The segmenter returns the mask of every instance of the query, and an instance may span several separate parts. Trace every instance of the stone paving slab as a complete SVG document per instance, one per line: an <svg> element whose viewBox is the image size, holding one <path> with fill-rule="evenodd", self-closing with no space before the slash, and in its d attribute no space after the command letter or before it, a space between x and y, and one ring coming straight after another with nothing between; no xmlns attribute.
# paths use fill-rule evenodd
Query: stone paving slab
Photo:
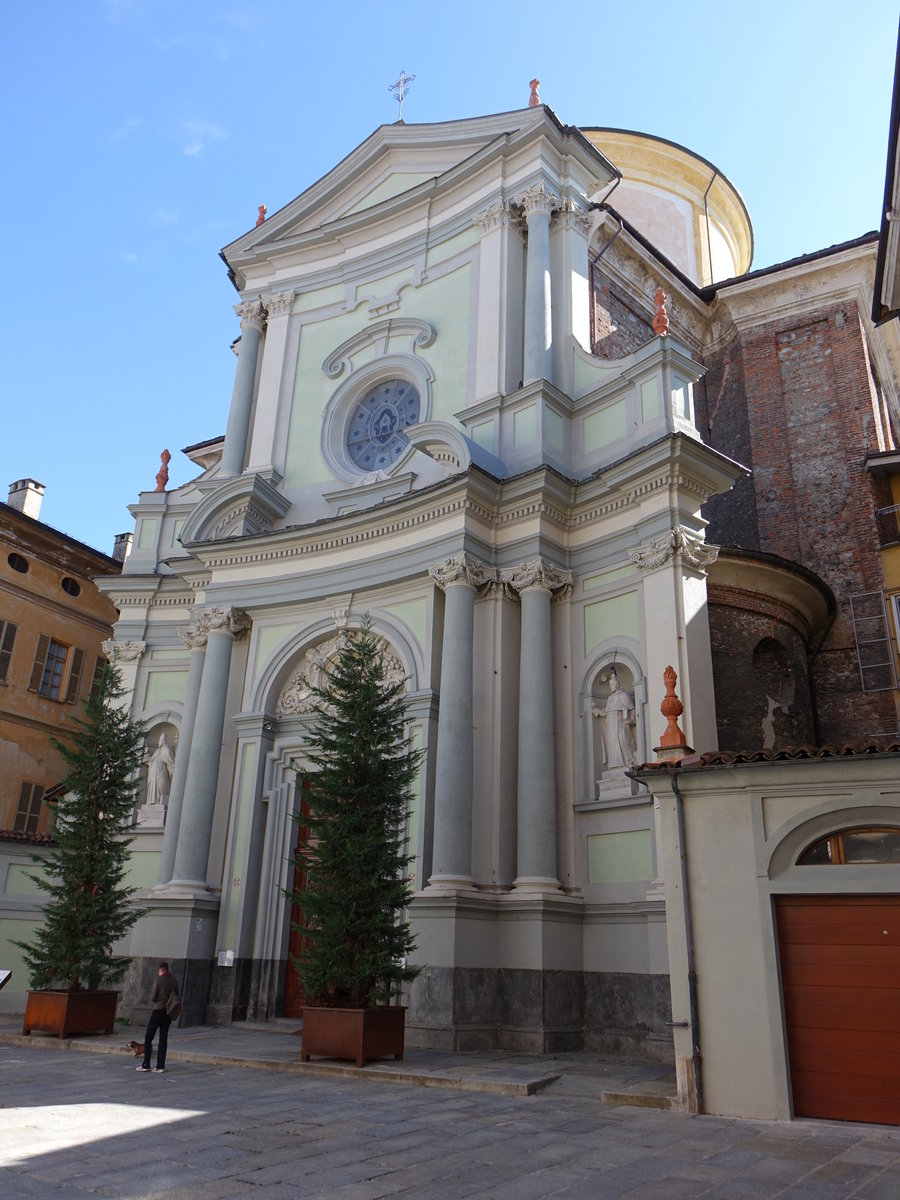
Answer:
<svg viewBox="0 0 900 1200"><path fill-rule="evenodd" d="M810 1121L775 1124L606 1105L591 1095L568 1095L555 1083L530 1095L397 1087L364 1074L338 1079L302 1072L259 1072L207 1061L177 1062L163 1075L136 1075L131 1059L111 1053L42 1053L32 1045L0 1045L0 1196L44 1200L225 1200L259 1194L266 1200L539 1200L812 1200L896 1200L900 1194L900 1129Z"/></svg>
<svg viewBox="0 0 900 1200"><path fill-rule="evenodd" d="M226 1027L198 1026L170 1030L167 1064L193 1062L332 1078L356 1079L504 1095L531 1095L555 1083L567 1096L592 1096L600 1102L669 1109L677 1098L673 1067L635 1059L579 1053L540 1056L507 1052L448 1052L408 1049L404 1061L376 1060L362 1068L332 1060L300 1061L300 1042L295 1023L281 1022L265 1025L241 1023ZM21 1035L21 1020L3 1016L0 1020L0 1045L118 1055L128 1054L127 1041L142 1041L143 1030L126 1027L115 1034L61 1039L42 1034Z"/></svg>

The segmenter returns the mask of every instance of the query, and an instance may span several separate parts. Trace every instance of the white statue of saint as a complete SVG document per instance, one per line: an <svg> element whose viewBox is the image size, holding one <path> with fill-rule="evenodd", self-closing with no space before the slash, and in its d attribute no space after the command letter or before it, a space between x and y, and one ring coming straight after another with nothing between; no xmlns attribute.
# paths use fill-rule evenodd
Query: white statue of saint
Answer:
<svg viewBox="0 0 900 1200"><path fill-rule="evenodd" d="M168 801L175 759L174 753L168 741L164 731L160 736L157 748L147 760L148 774L146 797L146 805L166 805Z"/></svg>
<svg viewBox="0 0 900 1200"><path fill-rule="evenodd" d="M601 737L603 762L607 768L631 767L637 764L636 723L635 708L633 696L622 688L613 665L609 676L610 694L603 709L593 703L592 710L594 717L598 719Z"/></svg>

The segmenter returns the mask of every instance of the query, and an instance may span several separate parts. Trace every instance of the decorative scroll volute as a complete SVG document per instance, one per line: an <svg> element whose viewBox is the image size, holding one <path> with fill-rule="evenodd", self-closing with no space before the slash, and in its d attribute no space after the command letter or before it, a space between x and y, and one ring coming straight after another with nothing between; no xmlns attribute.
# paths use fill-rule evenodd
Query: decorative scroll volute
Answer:
<svg viewBox="0 0 900 1200"><path fill-rule="evenodd" d="M452 583L463 582L476 589L481 588L496 581L497 575L496 571L477 561L464 552L462 552L447 559L441 564L429 568L429 574L443 591Z"/></svg>

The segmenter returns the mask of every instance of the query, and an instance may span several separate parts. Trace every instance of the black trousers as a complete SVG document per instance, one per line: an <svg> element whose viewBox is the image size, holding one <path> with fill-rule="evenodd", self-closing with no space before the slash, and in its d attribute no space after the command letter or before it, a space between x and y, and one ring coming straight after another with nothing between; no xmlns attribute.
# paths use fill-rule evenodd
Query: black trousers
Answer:
<svg viewBox="0 0 900 1200"><path fill-rule="evenodd" d="M151 1063L152 1045L155 1034L159 1031L159 1039L157 1051L157 1069L165 1069L168 1033L171 1022L164 1009L157 1010L153 1009L151 1013L145 1033L143 1066L149 1069Z"/></svg>

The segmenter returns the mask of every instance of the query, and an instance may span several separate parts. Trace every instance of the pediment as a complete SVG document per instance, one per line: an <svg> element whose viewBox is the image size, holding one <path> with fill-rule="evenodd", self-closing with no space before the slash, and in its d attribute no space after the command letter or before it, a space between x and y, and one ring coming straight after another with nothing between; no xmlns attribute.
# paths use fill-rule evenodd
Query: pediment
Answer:
<svg viewBox="0 0 900 1200"><path fill-rule="evenodd" d="M222 254L233 269L316 239L336 232L426 198L467 171L475 171L494 154L508 152L526 138L545 135L584 159L598 178L612 178L614 170L600 152L574 131L562 127L549 108L541 106L484 117L426 125L395 124L382 126L317 182L262 223L224 248Z"/></svg>

